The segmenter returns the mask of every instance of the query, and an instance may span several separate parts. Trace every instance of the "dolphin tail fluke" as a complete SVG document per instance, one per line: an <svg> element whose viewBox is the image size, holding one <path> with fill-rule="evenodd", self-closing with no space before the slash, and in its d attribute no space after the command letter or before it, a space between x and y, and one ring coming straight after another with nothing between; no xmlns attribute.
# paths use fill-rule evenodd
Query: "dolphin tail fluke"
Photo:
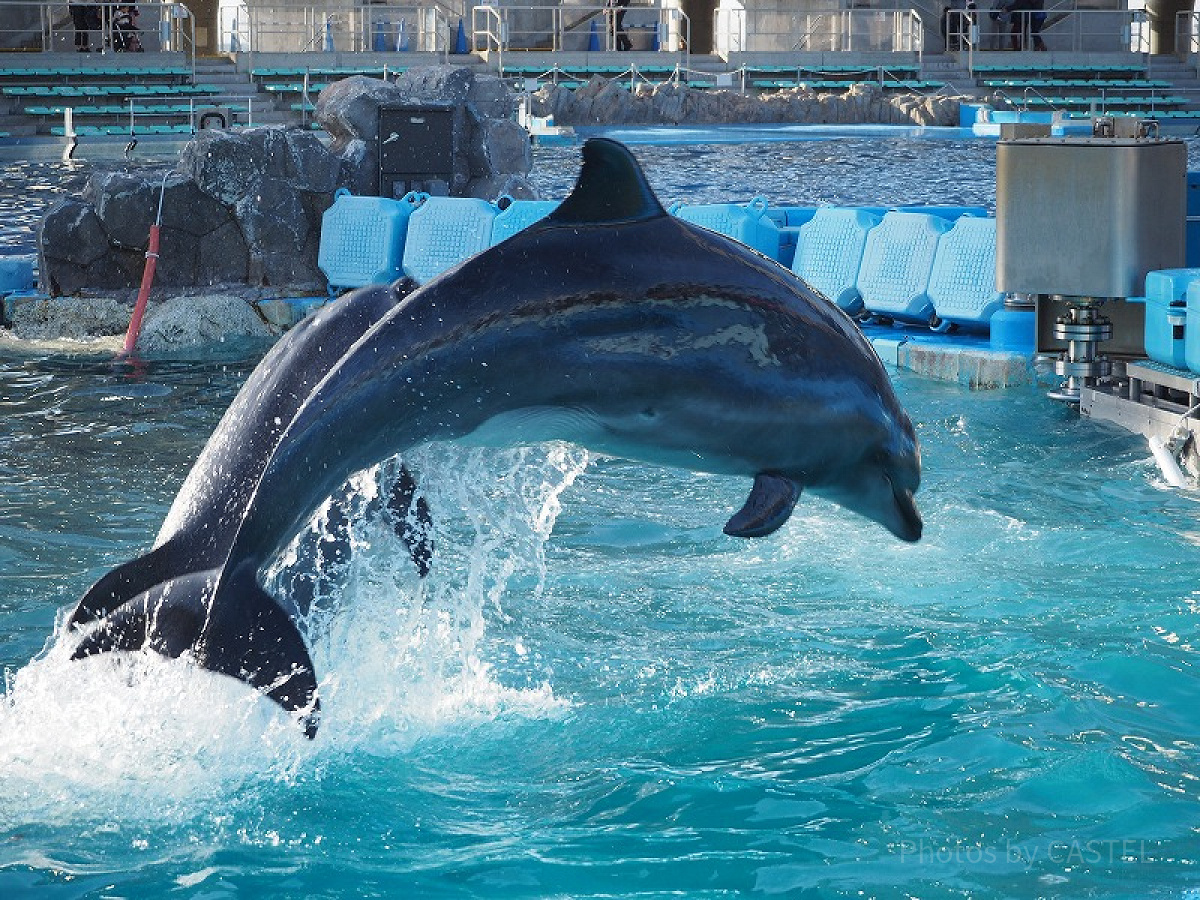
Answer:
<svg viewBox="0 0 1200 900"><path fill-rule="evenodd" d="M80 599L68 620L68 627L75 628L105 617L130 600L147 591L163 581L162 573L172 568L172 546L168 543L113 569L99 579Z"/></svg>
<svg viewBox="0 0 1200 900"><path fill-rule="evenodd" d="M190 649L194 662L200 667L241 680L262 692L290 713L299 713L306 736L315 737L320 710L314 666L303 638L292 620L258 584L254 567L246 564L232 577L222 581L219 570L190 574L159 585L117 609L81 640L71 658L78 659L106 652L150 649L174 659ZM214 603L209 600L217 589L235 595L229 602Z"/></svg>
<svg viewBox="0 0 1200 900"><path fill-rule="evenodd" d="M723 530L728 535L736 537L761 537L771 534L783 525L790 516L801 494L801 485L789 478L768 473L761 473L755 477L753 488L743 507L728 521Z"/></svg>

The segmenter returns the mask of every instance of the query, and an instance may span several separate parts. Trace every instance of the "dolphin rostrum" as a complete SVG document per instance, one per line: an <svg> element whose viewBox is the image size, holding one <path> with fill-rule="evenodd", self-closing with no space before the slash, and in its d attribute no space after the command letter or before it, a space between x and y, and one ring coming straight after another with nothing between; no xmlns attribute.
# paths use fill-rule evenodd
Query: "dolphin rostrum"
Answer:
<svg viewBox="0 0 1200 900"><path fill-rule="evenodd" d="M906 542L919 539L923 525L913 499L921 475L915 433L876 354L848 317L780 266L733 241L666 214L631 154L618 142L595 138L584 145L582 170L572 193L549 217L436 278L392 307L334 362L280 433L258 483L227 512L241 515L223 558L159 568L149 577L121 576L141 592L96 611L104 617L81 639L73 657L147 647L172 657L188 651L197 665L246 681L290 711L301 713L307 735L315 735L319 709L315 668L293 619L259 586L260 571L282 550L318 506L354 473L425 441L463 438L482 443L567 440L604 453L657 464L754 479L747 502L725 525L726 534L747 538L769 534L784 524L805 487L879 523Z"/></svg>

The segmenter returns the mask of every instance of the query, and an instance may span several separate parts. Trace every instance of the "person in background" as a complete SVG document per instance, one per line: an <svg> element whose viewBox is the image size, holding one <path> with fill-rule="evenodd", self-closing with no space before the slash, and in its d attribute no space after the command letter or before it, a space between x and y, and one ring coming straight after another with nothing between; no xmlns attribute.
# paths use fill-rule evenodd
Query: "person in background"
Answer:
<svg viewBox="0 0 1200 900"><path fill-rule="evenodd" d="M1003 49L1004 39L1009 32L1009 14L1006 0L995 0L989 12L989 17L992 23L992 28L989 33L989 38L987 44L987 49L999 50Z"/></svg>
<svg viewBox="0 0 1200 900"><path fill-rule="evenodd" d="M91 7L85 4L77 3L71 3L69 9L74 31L74 42L77 52L90 52L90 41L89 34L91 17L90 13Z"/></svg>
<svg viewBox="0 0 1200 900"><path fill-rule="evenodd" d="M1041 36L1041 30L1045 21L1044 0L1028 0L1030 12L1030 33L1034 50L1046 52L1047 48Z"/></svg>
<svg viewBox="0 0 1200 900"><path fill-rule="evenodd" d="M144 49L141 45L137 23L139 12L134 4L117 7L113 20L113 49L118 52L140 52Z"/></svg>
<svg viewBox="0 0 1200 900"><path fill-rule="evenodd" d="M613 25L616 42L616 50L621 51L627 51L632 49L632 44L624 29L624 19L630 0L606 0L606 4L616 9Z"/></svg>

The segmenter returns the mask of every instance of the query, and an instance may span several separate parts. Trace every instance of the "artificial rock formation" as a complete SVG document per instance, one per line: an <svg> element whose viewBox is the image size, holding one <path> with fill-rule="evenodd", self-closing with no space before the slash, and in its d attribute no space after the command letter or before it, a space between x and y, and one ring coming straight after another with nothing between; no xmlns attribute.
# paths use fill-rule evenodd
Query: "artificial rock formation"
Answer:
<svg viewBox="0 0 1200 900"><path fill-rule="evenodd" d="M344 79L321 91L314 117L332 138L331 150L343 160L349 185L354 193L370 193L377 190L379 109L391 105L439 105L454 110L455 149L448 171L452 173L450 194L494 199L504 192L519 199L536 196L526 179L533 163L528 133L512 119L516 104L511 92L501 79L491 75L481 75L466 67L440 66L409 69L391 83L359 75Z"/></svg>
<svg viewBox="0 0 1200 900"><path fill-rule="evenodd" d="M577 90L549 83L531 95L531 112L538 116L552 116L557 125L687 124L692 125L772 123L819 124L878 124L957 125L960 98L940 95L886 94L878 83L856 83L842 93L816 92L806 88L788 89L755 95L731 90L697 90L680 83L638 84L632 92L624 83L596 76Z"/></svg>
<svg viewBox="0 0 1200 900"><path fill-rule="evenodd" d="M339 186L364 195L378 191L378 109L383 104L442 103L453 109L457 128L451 194L494 199L503 192L515 197L535 196L526 179L532 163L527 132L510 119L513 101L505 85L496 76L477 75L465 67L441 66L410 70L395 83L358 76L335 83L319 96L317 117L332 139L329 146L312 131L274 125L233 131L203 130L183 150L174 171L96 172L80 197L66 200L49 209L38 232L42 288L54 296L89 289L133 288L140 283L151 224L155 221L162 190L162 221L156 286L173 289L220 284L236 284L311 291L324 289L325 278L316 266L322 217Z"/></svg>

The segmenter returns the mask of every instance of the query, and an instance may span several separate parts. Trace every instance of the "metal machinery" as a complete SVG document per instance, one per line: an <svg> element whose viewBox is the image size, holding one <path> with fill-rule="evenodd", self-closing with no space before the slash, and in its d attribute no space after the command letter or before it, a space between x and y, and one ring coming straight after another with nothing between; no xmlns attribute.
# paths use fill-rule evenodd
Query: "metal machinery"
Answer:
<svg viewBox="0 0 1200 900"><path fill-rule="evenodd" d="M1183 142L1142 136L1118 137L1097 136L1003 140L997 146L997 288L1010 294L1036 296L1037 352L1057 355L1054 371L1065 379L1051 397L1078 404L1082 390L1113 374L1111 359L1099 351L1100 342L1108 342L1107 352L1120 357L1143 357L1144 306L1121 301L1143 295L1145 275L1152 270L1177 268L1185 264L1186 148Z"/></svg>

